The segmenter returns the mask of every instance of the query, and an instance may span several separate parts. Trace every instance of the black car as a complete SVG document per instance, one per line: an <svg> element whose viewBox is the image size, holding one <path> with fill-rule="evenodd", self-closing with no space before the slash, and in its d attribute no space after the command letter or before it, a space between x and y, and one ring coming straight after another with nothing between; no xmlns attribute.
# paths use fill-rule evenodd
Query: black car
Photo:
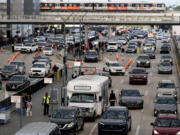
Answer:
<svg viewBox="0 0 180 135"><path fill-rule="evenodd" d="M159 114L165 114L163 113L168 114L177 114L177 103L174 97L170 96L159 96L154 103L155 104L154 107L154 116L157 116Z"/></svg>
<svg viewBox="0 0 180 135"><path fill-rule="evenodd" d="M55 123L59 126L59 130L60 129L62 134L65 135L63 134L77 135L77 134L79 130L83 130L84 124L84 117L83 117L80 109L76 107L61 107L53 113L50 117L50 122Z"/></svg>
<svg viewBox="0 0 180 135"><path fill-rule="evenodd" d="M160 53L170 53L171 50L169 46L166 45L162 45L160 49Z"/></svg>
<svg viewBox="0 0 180 135"><path fill-rule="evenodd" d="M94 62L98 62L98 55L96 51L94 50L89 50L85 53L84 58L85 63L86 62L90 62L90 61Z"/></svg>
<svg viewBox="0 0 180 135"><path fill-rule="evenodd" d="M156 57L155 52L152 50L148 50L144 53L149 56L150 59L155 59Z"/></svg>
<svg viewBox="0 0 180 135"><path fill-rule="evenodd" d="M2 69L0 74L1 74L2 79L5 80L11 79L9 78L13 76L13 75L17 75L19 73L18 69L16 65L5 65Z"/></svg>
<svg viewBox="0 0 180 135"><path fill-rule="evenodd" d="M151 65L151 61L148 55L139 55L136 61L136 66L139 67L149 67L150 69Z"/></svg>
<svg viewBox="0 0 180 135"><path fill-rule="evenodd" d="M10 79L6 84L6 90L9 91L18 91L23 89L29 86L30 84L30 82L25 76L21 75L15 75L10 78Z"/></svg>
<svg viewBox="0 0 180 135"><path fill-rule="evenodd" d="M128 133L131 129L132 120L131 119L131 115L127 108L128 107L116 106L112 106L114 107L109 107L103 114L101 118L98 123L98 134L101 135L106 134L110 135L113 134L128 135Z"/></svg>
<svg viewBox="0 0 180 135"><path fill-rule="evenodd" d="M119 103L121 106L125 106L129 108L135 108L139 109L137 108L143 109L144 100L143 100L142 96L139 91L140 90L134 89L122 89L121 91Z"/></svg>

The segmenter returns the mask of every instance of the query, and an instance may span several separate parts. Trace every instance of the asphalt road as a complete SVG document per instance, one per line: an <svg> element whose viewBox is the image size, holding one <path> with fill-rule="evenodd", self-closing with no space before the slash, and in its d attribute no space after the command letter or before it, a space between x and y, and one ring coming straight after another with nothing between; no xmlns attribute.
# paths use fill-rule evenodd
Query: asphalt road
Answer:
<svg viewBox="0 0 180 135"><path fill-rule="evenodd" d="M144 95L144 109L140 110L130 110L132 117L132 129L129 134L130 135L150 135L152 132L152 126L150 126L150 122L153 122L155 118L154 119L153 113L154 107L154 103L156 93L156 89L159 81L163 79L167 79L174 80L177 86L178 84L178 80L177 75L176 66L174 63L173 68L173 74L171 75L159 75L157 72L157 66L160 60L161 56L159 53L161 42L160 44L160 41L157 42L156 59L152 60L151 61L151 68L147 68L148 76L148 84L146 85L130 85L129 82L129 76L128 72L134 67L136 66L136 62L135 61L138 55L134 54L129 54L123 53L125 54L118 53L120 61L124 66L131 57L133 59L133 63L129 68L127 71L125 76L112 76L112 80L113 84L111 89L115 90L116 95L118 99L118 97L122 88L134 88L140 90L140 93ZM99 118L94 122L87 122L86 121L84 130L79 133L79 135L98 135L97 123L98 123ZM116 56L116 53L112 54L112 56L111 57L111 53L106 53L104 57L104 60L100 62L97 64L88 64L91 65L95 66L98 68L102 69L103 65L106 60L115 60ZM121 61L122 58L126 58L124 62ZM141 52L142 54L143 45L141 48Z"/></svg>

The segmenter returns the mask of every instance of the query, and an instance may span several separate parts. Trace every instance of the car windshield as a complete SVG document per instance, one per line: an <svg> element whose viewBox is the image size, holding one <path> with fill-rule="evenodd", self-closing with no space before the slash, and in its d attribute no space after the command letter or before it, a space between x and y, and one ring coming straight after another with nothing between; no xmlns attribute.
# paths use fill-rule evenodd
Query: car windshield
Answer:
<svg viewBox="0 0 180 135"><path fill-rule="evenodd" d="M123 90L121 93L122 96L140 96L140 95L139 91L135 90Z"/></svg>
<svg viewBox="0 0 180 135"><path fill-rule="evenodd" d="M16 67L14 66L4 66L2 70L11 71L15 71L16 69Z"/></svg>
<svg viewBox="0 0 180 135"><path fill-rule="evenodd" d="M171 98L158 98L156 103L159 104L176 104L176 103L175 99Z"/></svg>
<svg viewBox="0 0 180 135"><path fill-rule="evenodd" d="M145 74L147 72L143 69L134 69L133 68L132 73L137 74Z"/></svg>
<svg viewBox="0 0 180 135"><path fill-rule="evenodd" d="M175 84L173 83L159 83L159 88L175 88Z"/></svg>
<svg viewBox="0 0 180 135"><path fill-rule="evenodd" d="M25 46L31 46L33 45L29 43L25 43Z"/></svg>
<svg viewBox="0 0 180 135"><path fill-rule="evenodd" d="M138 59L148 60L149 58L149 56L139 56Z"/></svg>
<svg viewBox="0 0 180 135"><path fill-rule="evenodd" d="M39 46L46 46L48 44L46 43L40 42L36 44Z"/></svg>
<svg viewBox="0 0 180 135"><path fill-rule="evenodd" d="M33 64L33 66L31 67L36 68L44 68L46 66L43 64Z"/></svg>
<svg viewBox="0 0 180 135"><path fill-rule="evenodd" d="M53 114L52 117L52 118L63 119L70 119L74 118L74 112L71 110L61 110L59 111L55 111L57 112Z"/></svg>
<svg viewBox="0 0 180 135"><path fill-rule="evenodd" d="M133 49L137 47L132 45L131 45L127 47L129 48L133 48Z"/></svg>
<svg viewBox="0 0 180 135"><path fill-rule="evenodd" d="M174 119L168 118L169 119L165 118L160 118L156 120L156 124L155 125L159 127L170 127L175 128L176 127L180 127L180 121L178 119Z"/></svg>
<svg viewBox="0 0 180 135"><path fill-rule="evenodd" d="M89 51L85 54L88 55L96 55L98 54L94 51Z"/></svg>
<svg viewBox="0 0 180 135"><path fill-rule="evenodd" d="M120 63L109 63L109 65L113 67L117 67L121 66Z"/></svg>
<svg viewBox="0 0 180 135"><path fill-rule="evenodd" d="M23 66L25 64L22 62L11 62L12 66L13 65Z"/></svg>
<svg viewBox="0 0 180 135"><path fill-rule="evenodd" d="M15 44L15 46L23 46L23 44Z"/></svg>
<svg viewBox="0 0 180 135"><path fill-rule="evenodd" d="M115 119L118 120L116 119L121 120L125 120L126 118L125 112L124 111L116 110L109 110L105 112L102 117L104 119Z"/></svg>
<svg viewBox="0 0 180 135"><path fill-rule="evenodd" d="M10 81L23 81L24 79L24 77L18 76L14 76L10 78Z"/></svg>
<svg viewBox="0 0 180 135"><path fill-rule="evenodd" d="M160 66L170 66L172 65L168 62L164 62L160 63Z"/></svg>
<svg viewBox="0 0 180 135"><path fill-rule="evenodd" d="M95 102L95 98L94 94L73 94L70 100L70 102L81 103L94 103Z"/></svg>
<svg viewBox="0 0 180 135"><path fill-rule="evenodd" d="M116 43L109 43L110 46L116 46Z"/></svg>
<svg viewBox="0 0 180 135"><path fill-rule="evenodd" d="M51 47L46 47L42 50L46 50L51 51L52 50Z"/></svg>
<svg viewBox="0 0 180 135"><path fill-rule="evenodd" d="M163 58L161 59L171 58L173 57L166 55L161 57Z"/></svg>
<svg viewBox="0 0 180 135"><path fill-rule="evenodd" d="M135 42L131 42L130 41L129 46L133 45L131 46L137 45L137 43Z"/></svg>

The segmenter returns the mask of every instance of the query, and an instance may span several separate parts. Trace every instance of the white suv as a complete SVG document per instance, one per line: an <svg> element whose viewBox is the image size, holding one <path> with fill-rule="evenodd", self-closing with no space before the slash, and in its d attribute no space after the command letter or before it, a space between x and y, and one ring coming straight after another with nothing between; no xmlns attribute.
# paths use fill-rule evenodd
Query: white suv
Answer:
<svg viewBox="0 0 180 135"><path fill-rule="evenodd" d="M37 45L34 43L25 43L23 47L21 48L21 52L24 52L29 53L34 52L38 50L38 45Z"/></svg>
<svg viewBox="0 0 180 135"><path fill-rule="evenodd" d="M33 64L29 72L29 77L46 77L48 74L50 70L48 65L46 64L48 63L42 62L37 62Z"/></svg>
<svg viewBox="0 0 180 135"><path fill-rule="evenodd" d="M115 52L113 51L118 52L118 44L115 42L109 42L107 47L107 51L111 51L110 52L112 51Z"/></svg>

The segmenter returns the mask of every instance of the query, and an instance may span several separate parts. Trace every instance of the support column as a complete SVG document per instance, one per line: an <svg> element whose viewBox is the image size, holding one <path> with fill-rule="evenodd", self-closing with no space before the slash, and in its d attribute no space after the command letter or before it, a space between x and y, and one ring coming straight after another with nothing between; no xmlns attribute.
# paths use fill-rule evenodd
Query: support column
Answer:
<svg viewBox="0 0 180 135"><path fill-rule="evenodd" d="M89 48L88 39L88 25L85 25L85 43L88 48Z"/></svg>
<svg viewBox="0 0 180 135"><path fill-rule="evenodd" d="M108 27L108 38L111 38L112 36L112 26L110 24Z"/></svg>

